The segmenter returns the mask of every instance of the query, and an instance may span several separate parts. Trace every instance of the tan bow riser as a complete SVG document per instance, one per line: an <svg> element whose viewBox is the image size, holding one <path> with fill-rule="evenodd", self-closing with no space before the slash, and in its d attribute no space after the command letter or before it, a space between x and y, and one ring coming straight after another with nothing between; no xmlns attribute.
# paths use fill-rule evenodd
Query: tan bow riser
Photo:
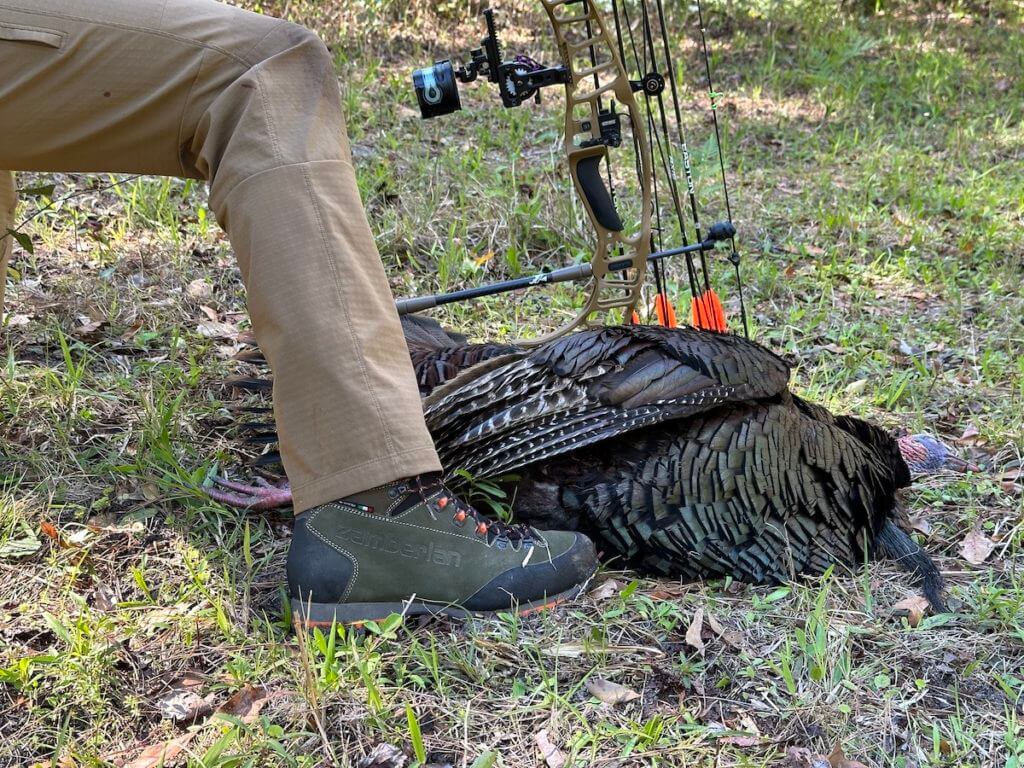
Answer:
<svg viewBox="0 0 1024 768"><path fill-rule="evenodd" d="M628 74L617 51L616 44L594 2L575 0L541 0L550 20L563 64L569 69L570 79L566 86L565 150L574 184L596 233L596 242L591 262L593 272L585 305L574 319L554 332L519 343L535 345L577 329L607 322L608 312L619 311L621 320L630 316L640 299L650 253L652 209L652 165L649 138L636 103ZM601 126L602 111L613 107L628 124L636 157L640 198L639 221L624 223L615 208L614 200L602 177L611 149L603 140ZM631 260L631 269L624 271L610 271L609 264Z"/></svg>

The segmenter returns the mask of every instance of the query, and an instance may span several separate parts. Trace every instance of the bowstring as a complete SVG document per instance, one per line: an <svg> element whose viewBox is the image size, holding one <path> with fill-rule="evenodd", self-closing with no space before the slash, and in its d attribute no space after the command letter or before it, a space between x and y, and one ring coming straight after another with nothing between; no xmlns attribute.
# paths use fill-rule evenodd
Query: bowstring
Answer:
<svg viewBox="0 0 1024 768"><path fill-rule="evenodd" d="M646 0L642 0L641 7L644 29L644 56L640 54L633 31L633 25L626 2L622 3L621 22L618 3L613 0L613 10L620 53L624 63L627 59L622 28L626 30L637 74L642 79L645 74L644 65L648 65L650 72L660 73L656 56L657 52L650 23L650 13ZM683 221L681 205L670 154L666 147L671 147L664 104L661 94L656 95L662 125L660 134L655 123L654 109L651 104L652 95L643 90L648 130L658 151L658 157L665 171L666 182L679 224L684 246L689 244ZM652 185L659 246L663 246L665 228L661 216L660 194L656 174L652 174ZM693 296L698 294L696 267L691 254L686 254L687 277ZM663 296L665 288L663 266L655 261L654 270L658 294ZM654 235L652 231L652 250L654 246Z"/></svg>
<svg viewBox="0 0 1024 768"><path fill-rule="evenodd" d="M719 124L717 113L717 95L713 88L709 48L707 43L706 32L702 9L701 0L696 0L697 11L703 52L707 85L720 168L724 199L728 221L732 224L732 215ZM735 238L733 235L730 239L730 253L729 258L734 267L736 281L739 294L741 315L745 337L749 338L749 328L744 296L743 285L740 270L740 257L735 244Z"/></svg>

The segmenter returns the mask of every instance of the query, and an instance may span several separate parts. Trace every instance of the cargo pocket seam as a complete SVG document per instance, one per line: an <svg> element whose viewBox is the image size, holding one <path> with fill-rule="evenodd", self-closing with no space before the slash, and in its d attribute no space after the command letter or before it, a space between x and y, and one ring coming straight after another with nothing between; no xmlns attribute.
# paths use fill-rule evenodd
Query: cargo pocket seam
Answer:
<svg viewBox="0 0 1024 768"><path fill-rule="evenodd" d="M20 25L0 24L0 41L22 42L38 44L57 49L62 49L66 38L66 33L61 31L38 27L33 27Z"/></svg>

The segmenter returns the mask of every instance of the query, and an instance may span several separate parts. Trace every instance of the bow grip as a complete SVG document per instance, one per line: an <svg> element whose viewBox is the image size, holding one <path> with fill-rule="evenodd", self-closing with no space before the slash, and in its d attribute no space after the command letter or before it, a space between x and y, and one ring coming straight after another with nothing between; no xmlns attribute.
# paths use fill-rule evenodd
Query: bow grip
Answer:
<svg viewBox="0 0 1024 768"><path fill-rule="evenodd" d="M598 154L591 154L574 160L577 177L580 189L597 222L608 231L619 232L623 231L624 227L613 200L602 178L600 165L606 153L602 152Z"/></svg>

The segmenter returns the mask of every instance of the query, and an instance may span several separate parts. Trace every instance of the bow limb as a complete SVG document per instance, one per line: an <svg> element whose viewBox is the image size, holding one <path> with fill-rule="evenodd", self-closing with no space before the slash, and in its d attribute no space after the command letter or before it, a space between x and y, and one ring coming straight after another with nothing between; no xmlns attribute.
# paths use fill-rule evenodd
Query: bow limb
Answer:
<svg viewBox="0 0 1024 768"><path fill-rule="evenodd" d="M631 316L640 298L651 250L652 174L650 145L646 127L637 107L630 79L595 0L541 0L550 20L562 61L570 74L566 87L565 147L570 173L589 219L596 232L596 245L590 262L593 272L586 304L572 321L548 335L522 343L538 344L581 327L594 325L611 310L620 310L624 319ZM609 183L602 176L602 167L608 167L610 149L622 144L621 127L624 118L633 137L640 195L639 221L632 225L622 221ZM624 271L610 269L611 264L629 260L630 268Z"/></svg>

